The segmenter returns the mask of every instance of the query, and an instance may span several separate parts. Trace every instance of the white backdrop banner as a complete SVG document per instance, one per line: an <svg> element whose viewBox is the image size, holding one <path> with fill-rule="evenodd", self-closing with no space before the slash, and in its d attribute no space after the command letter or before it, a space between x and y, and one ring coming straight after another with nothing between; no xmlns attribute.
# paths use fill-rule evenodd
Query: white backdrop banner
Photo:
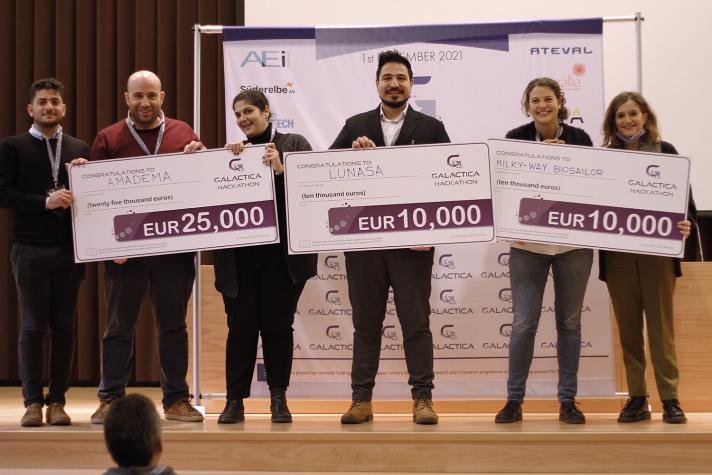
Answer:
<svg viewBox="0 0 712 475"><path fill-rule="evenodd" d="M452 142L475 142L504 136L507 131L530 120L521 114L521 94L530 79L544 75L558 80L564 90L570 112L569 124L585 129L596 143L600 143L600 126L603 116L602 19L465 24L373 27L298 27L292 28L224 27L226 127L228 141L244 139L231 113L233 97L245 89L258 88L268 96L277 130L303 134L316 150L328 149L349 116L375 108L379 102L375 84L378 52L396 48L410 59L414 73L411 106L443 121ZM433 278L431 326L435 344L436 398L502 397L506 395L507 355L512 316L507 243L440 247L436 248ZM295 323L295 354L290 394L294 396L350 398L349 388L353 331L343 255L337 253L320 255L319 275L305 286ZM579 389L580 396L608 396L614 394L614 382L609 307L606 287L596 280L595 263L583 311L583 337ZM557 370L553 283L549 280L527 394L532 397L550 397L556 393ZM390 301L383 330L382 354L375 396L408 398L407 379L401 335L394 307ZM263 365L258 365L254 395L266 395Z"/></svg>

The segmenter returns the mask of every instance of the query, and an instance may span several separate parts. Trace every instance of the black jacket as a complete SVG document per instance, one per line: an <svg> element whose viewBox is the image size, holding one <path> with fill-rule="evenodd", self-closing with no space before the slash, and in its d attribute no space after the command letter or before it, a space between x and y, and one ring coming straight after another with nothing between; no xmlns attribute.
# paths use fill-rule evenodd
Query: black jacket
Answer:
<svg viewBox="0 0 712 475"><path fill-rule="evenodd" d="M581 129L564 124L561 124L563 130L561 135L559 138L568 144L572 145L593 146L591 139L587 133ZM506 139L512 139L532 141L536 141L536 129L533 121L509 131L506 135Z"/></svg>
<svg viewBox="0 0 712 475"><path fill-rule="evenodd" d="M408 106L402 126L394 145L408 145L449 143L450 139L442 122L434 118L419 112ZM354 140L363 135L373 140L376 145L381 147L385 145L380 118L380 105L373 110L358 114L349 118L346 122L330 149L344 149L351 148Z"/></svg>
<svg viewBox="0 0 712 475"><path fill-rule="evenodd" d="M285 194L284 183L284 174L275 176L275 197L277 206L278 222L280 237L280 243L284 254L291 279L295 283L303 282L317 274L317 254L288 255ZM234 248L216 250L214 263L215 277L215 286L217 290L226 296L235 298L238 292L237 279L237 269ZM284 152L310 151L311 147L308 142L303 136L296 134L283 134L276 131L273 140L282 161Z"/></svg>

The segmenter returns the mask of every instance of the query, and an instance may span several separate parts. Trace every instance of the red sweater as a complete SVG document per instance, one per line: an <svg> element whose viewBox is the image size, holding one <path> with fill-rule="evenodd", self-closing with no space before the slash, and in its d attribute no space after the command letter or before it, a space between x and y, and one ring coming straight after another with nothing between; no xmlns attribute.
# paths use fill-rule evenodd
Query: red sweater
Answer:
<svg viewBox="0 0 712 475"><path fill-rule="evenodd" d="M129 130L125 120L122 120L103 129L99 132L92 145L89 160L96 160L144 156L143 152ZM160 148L159 154L182 152L185 146L193 140L200 140L189 125L179 120L165 118L165 129ZM136 130L146 145L149 151L153 151L158 137L159 127L147 130Z"/></svg>

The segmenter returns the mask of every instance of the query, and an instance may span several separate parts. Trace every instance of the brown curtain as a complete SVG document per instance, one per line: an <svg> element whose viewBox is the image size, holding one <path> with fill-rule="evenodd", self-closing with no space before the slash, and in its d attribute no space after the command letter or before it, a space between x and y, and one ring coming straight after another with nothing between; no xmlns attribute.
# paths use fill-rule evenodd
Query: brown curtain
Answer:
<svg viewBox="0 0 712 475"><path fill-rule="evenodd" d="M66 85L64 99L68 109L63 125L65 131L91 144L97 131L125 116L126 108L123 97L127 77L135 70L150 69L160 76L166 95L163 109L167 115L193 124L193 24L244 25L244 0L1 0L0 5L0 55L5 66L0 73L0 136L5 137L26 131L31 123L26 112L28 86L37 78L54 76ZM100 264L90 264L79 296L76 352L73 378L76 383L97 384L100 370L100 344L106 314L103 293L103 270ZM0 383L11 384L18 382L17 340L19 321L16 292L9 261L11 213L0 208ZM208 147L222 146L225 141L223 98L222 36L218 35L202 35L201 88L201 138ZM149 305L144 302L136 332L135 369L132 382L157 383L159 376L153 319Z"/></svg>

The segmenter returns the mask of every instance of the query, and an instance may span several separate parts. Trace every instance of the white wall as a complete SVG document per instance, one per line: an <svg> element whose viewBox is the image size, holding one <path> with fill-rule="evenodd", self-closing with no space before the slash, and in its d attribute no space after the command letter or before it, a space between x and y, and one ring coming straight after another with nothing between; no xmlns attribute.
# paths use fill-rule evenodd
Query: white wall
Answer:
<svg viewBox="0 0 712 475"><path fill-rule="evenodd" d="M645 19L643 26L643 93L657 112L664 139L674 144L680 153L692 158L692 184L699 209L712 210L712 129L703 121L711 116L712 96L712 3L707 0L600 0L593 2L573 0L543 0L536 2L528 0L473 1L463 0L245 0L245 23L249 26L330 25L372 25L464 22L626 16L641 11ZM632 22L604 24L604 69L606 102L623 89L635 89L635 28ZM514 97L511 106L518 107L519 97Z"/></svg>

